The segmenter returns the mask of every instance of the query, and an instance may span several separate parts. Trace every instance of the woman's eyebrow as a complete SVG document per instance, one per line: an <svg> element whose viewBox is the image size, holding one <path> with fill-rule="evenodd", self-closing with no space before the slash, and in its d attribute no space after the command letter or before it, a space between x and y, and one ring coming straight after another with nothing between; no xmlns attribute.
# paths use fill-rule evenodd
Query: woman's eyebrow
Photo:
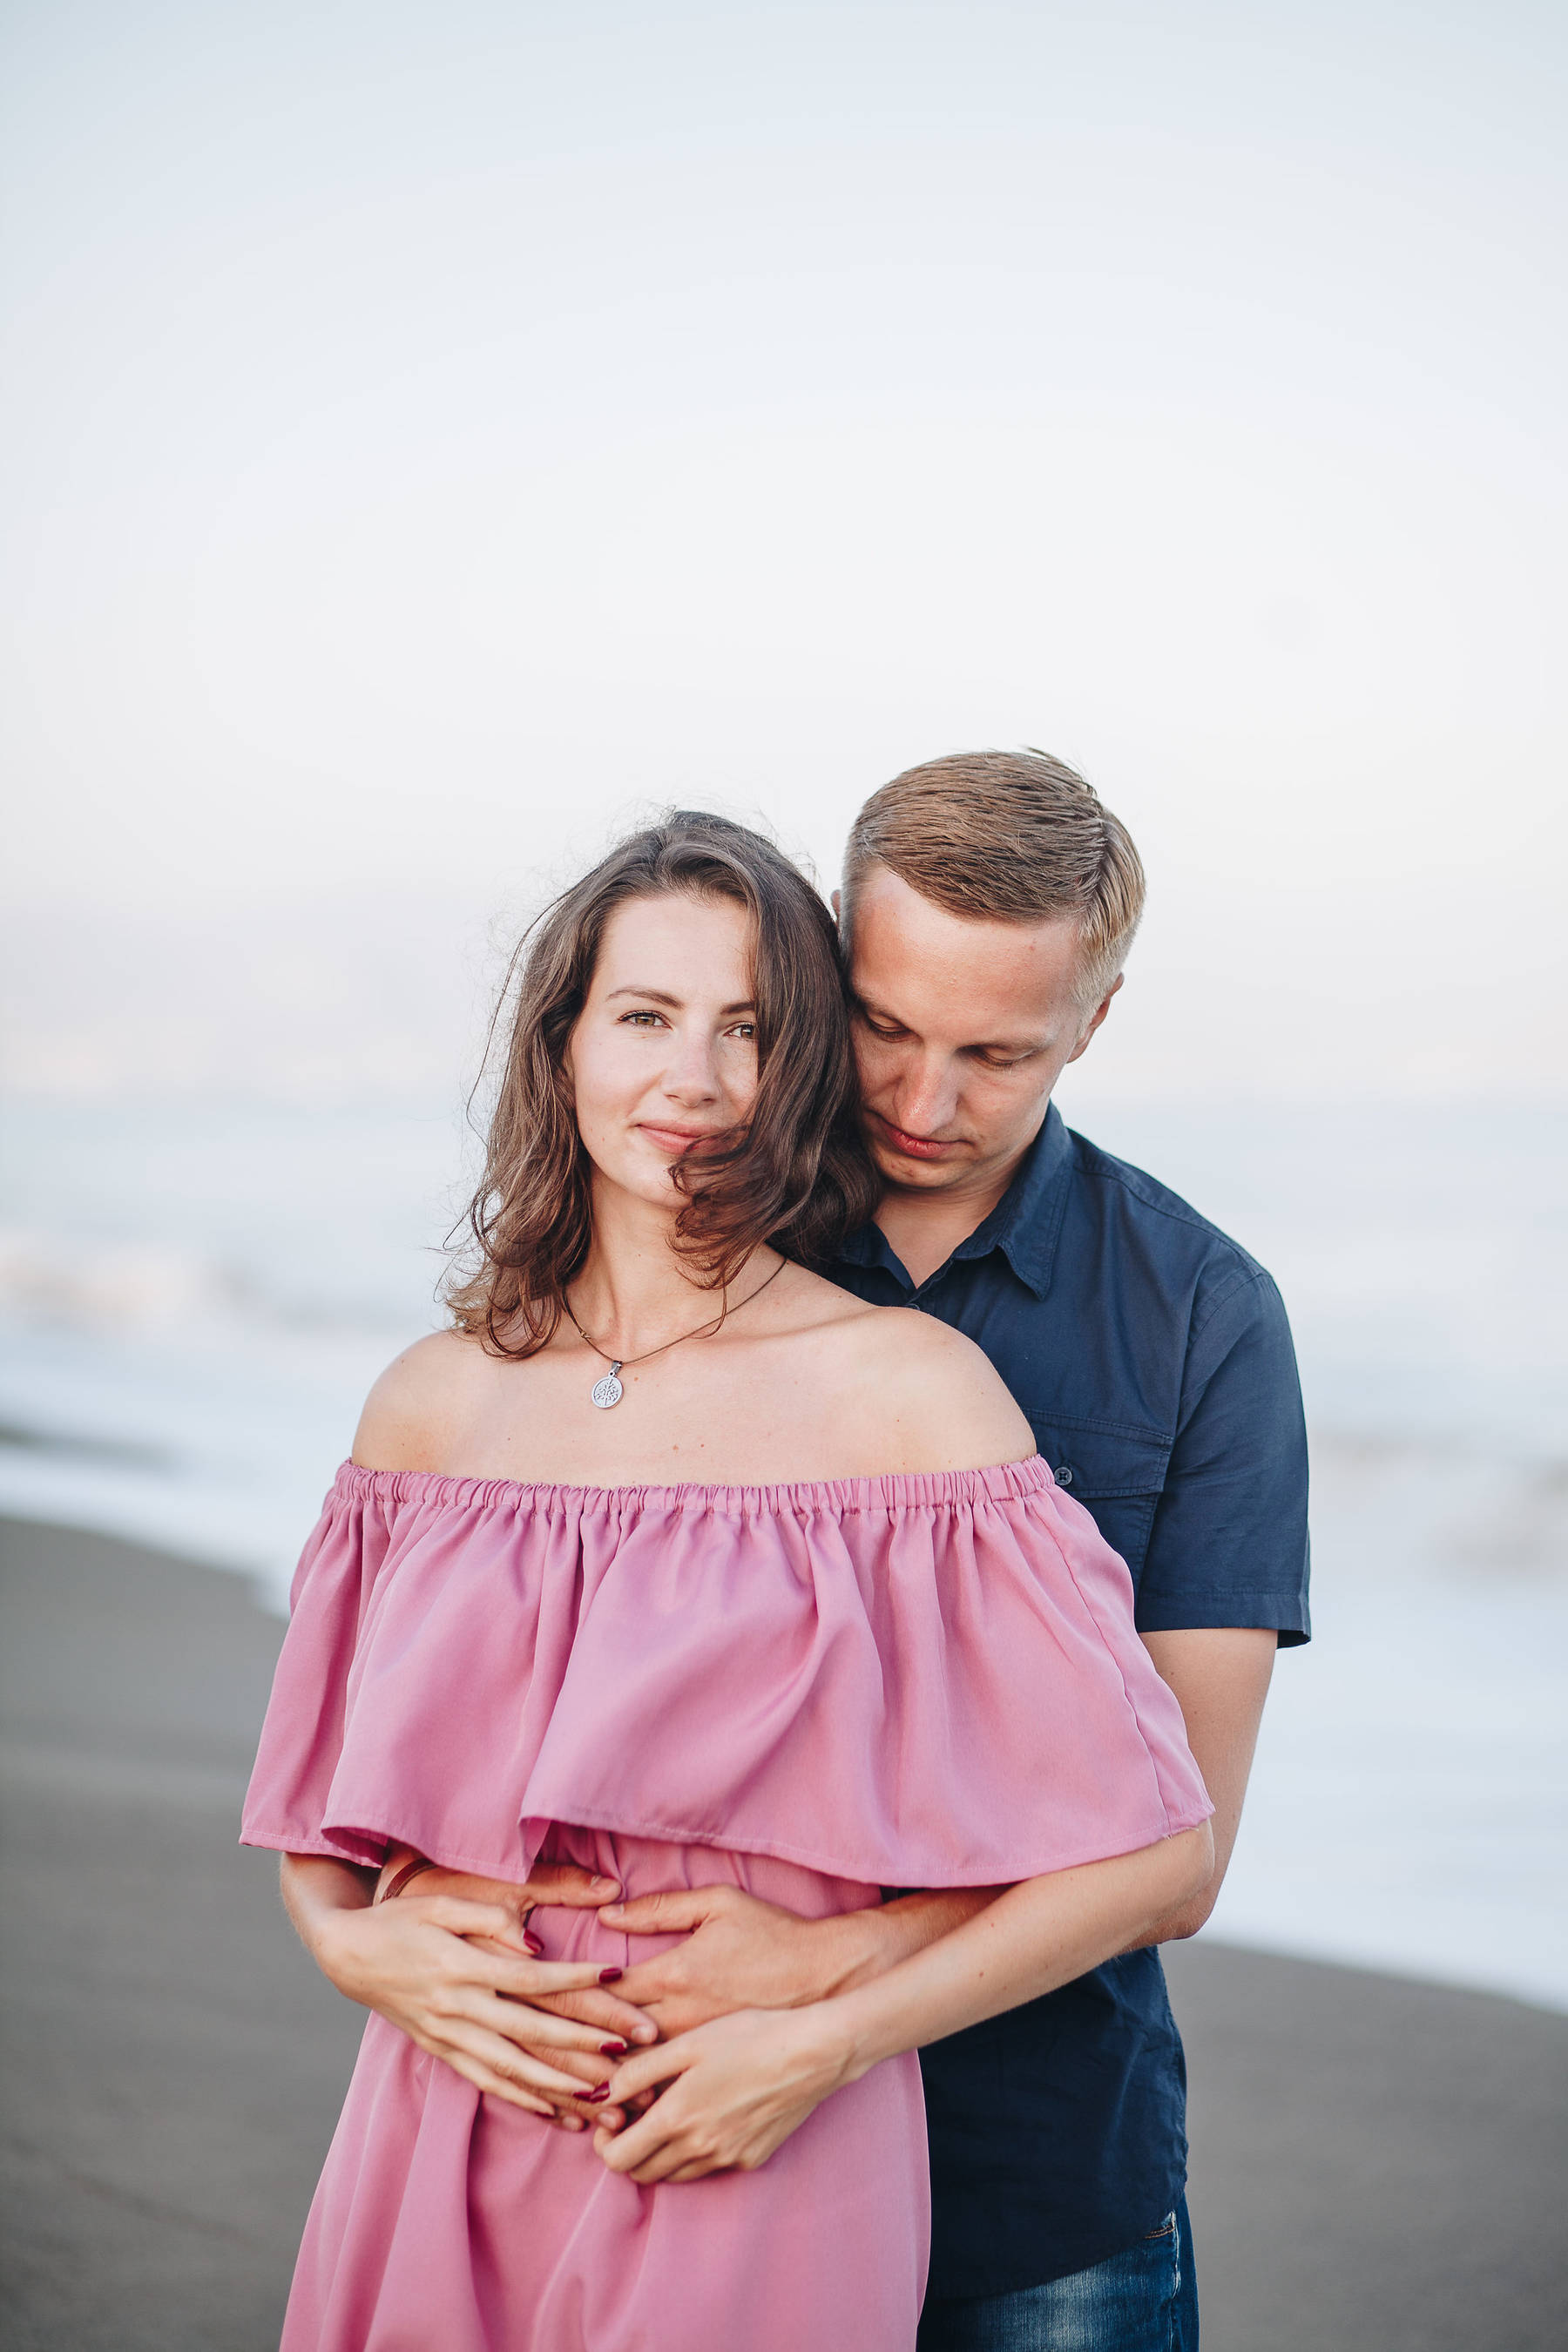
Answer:
<svg viewBox="0 0 1568 2352"><path fill-rule="evenodd" d="M678 1010L683 1008L684 1001L664 991L655 988L626 984L606 993L605 1002L627 995ZM755 1001L749 999L722 1007L720 1017L727 1019L755 1011Z"/></svg>

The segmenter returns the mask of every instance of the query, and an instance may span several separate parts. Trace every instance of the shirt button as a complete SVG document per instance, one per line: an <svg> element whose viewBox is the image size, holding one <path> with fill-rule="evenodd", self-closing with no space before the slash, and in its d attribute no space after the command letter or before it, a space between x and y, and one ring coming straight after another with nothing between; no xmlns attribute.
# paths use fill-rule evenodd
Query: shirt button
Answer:
<svg viewBox="0 0 1568 2352"><path fill-rule="evenodd" d="M1062 1464L1055 1468L1053 1475L1057 1484L1061 1486L1069 1487L1074 1482L1074 1471L1069 1464Z"/></svg>

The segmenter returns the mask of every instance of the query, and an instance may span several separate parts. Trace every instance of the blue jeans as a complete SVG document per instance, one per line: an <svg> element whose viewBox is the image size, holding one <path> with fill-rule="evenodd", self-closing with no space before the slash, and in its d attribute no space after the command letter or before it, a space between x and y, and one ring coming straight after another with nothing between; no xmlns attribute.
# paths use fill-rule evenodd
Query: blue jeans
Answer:
<svg viewBox="0 0 1568 2352"><path fill-rule="evenodd" d="M1184 2199L1163 2228L1099 2264L1033 2288L994 2297L928 2299L918 2333L918 2352L1198 2352L1198 2315L1190 2229Z"/></svg>

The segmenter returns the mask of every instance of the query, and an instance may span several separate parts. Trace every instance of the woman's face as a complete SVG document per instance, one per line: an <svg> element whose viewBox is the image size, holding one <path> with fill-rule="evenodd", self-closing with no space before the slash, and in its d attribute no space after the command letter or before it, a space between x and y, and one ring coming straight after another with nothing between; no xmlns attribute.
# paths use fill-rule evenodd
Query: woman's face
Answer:
<svg viewBox="0 0 1568 2352"><path fill-rule="evenodd" d="M754 1098L758 1079L752 917L730 900L700 898L682 893L635 899L617 908L606 926L586 1001L571 1034L566 1056L580 1135L601 1179L668 1209L679 1198L669 1173L677 1161L745 1118Z"/></svg>

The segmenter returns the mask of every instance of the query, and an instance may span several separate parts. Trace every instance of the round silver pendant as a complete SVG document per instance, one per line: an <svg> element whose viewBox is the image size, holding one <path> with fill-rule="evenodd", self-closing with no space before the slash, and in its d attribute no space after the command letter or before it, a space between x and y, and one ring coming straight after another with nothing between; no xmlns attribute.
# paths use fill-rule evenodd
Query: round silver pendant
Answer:
<svg viewBox="0 0 1568 2352"><path fill-rule="evenodd" d="M624 1394L623 1385L613 1370L599 1379L591 1390L591 1403L601 1409L609 1409L618 1404Z"/></svg>

